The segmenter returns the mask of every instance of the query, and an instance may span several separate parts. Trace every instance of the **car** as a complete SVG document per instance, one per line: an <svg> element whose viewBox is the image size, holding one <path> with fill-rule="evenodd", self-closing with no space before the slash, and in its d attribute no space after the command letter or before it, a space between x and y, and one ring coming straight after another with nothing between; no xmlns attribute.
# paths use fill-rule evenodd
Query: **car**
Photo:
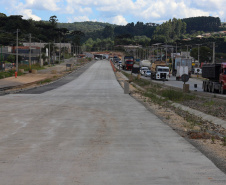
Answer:
<svg viewBox="0 0 226 185"><path fill-rule="evenodd" d="M151 76L151 72L152 71L148 70L146 71L144 76L146 77L150 77Z"/></svg>
<svg viewBox="0 0 226 185"><path fill-rule="evenodd" d="M149 71L148 67L141 67L140 69L140 73L141 75L145 75L145 73L148 69Z"/></svg>
<svg viewBox="0 0 226 185"><path fill-rule="evenodd" d="M122 67L122 62L123 61L119 60L117 65L118 67Z"/></svg>

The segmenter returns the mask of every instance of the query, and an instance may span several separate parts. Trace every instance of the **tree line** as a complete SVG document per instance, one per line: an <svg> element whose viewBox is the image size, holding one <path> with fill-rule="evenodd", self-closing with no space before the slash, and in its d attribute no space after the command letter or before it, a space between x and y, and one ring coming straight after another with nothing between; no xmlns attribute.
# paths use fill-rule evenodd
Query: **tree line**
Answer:
<svg viewBox="0 0 226 185"><path fill-rule="evenodd" d="M35 21L31 19L26 20L20 15L15 15L7 16L0 12L0 45L15 45L16 30L19 29L19 42L29 42L29 33L32 33L32 42L70 42L78 46L82 45L89 50L93 50L103 48L112 48L116 45L130 45L128 44L147 46L157 42L166 43L174 43L190 36L197 31L215 31L219 30L220 22L220 18L208 17L195 17L183 19L178 19L174 18L161 24L137 22L138 23L129 23L124 26L120 26L107 23L94 22L88 21L84 22L64 23L59 23L56 15L50 17L48 21Z"/></svg>

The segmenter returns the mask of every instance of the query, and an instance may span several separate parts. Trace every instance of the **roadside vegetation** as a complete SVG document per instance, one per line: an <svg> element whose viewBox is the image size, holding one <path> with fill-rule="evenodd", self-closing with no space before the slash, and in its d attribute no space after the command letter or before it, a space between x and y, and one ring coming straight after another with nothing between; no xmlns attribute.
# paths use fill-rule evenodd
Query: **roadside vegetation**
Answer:
<svg viewBox="0 0 226 185"><path fill-rule="evenodd" d="M15 76L15 70L8 70L10 71L6 71L0 72L0 79L6 78L9 77ZM18 71L17 76L20 76L24 74L21 72L19 72Z"/></svg>
<svg viewBox="0 0 226 185"><path fill-rule="evenodd" d="M44 69L46 68L42 66L39 65L41 64L33 64L32 66L31 64L31 69L39 70ZM24 64L20 64L19 67L19 69L24 69L24 71L29 71L30 70L29 65Z"/></svg>

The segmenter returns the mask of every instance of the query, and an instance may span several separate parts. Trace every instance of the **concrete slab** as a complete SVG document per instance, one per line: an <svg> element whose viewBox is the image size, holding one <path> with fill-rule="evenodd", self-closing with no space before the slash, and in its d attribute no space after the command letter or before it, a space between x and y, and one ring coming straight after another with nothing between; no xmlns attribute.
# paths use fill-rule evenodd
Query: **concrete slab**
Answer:
<svg viewBox="0 0 226 185"><path fill-rule="evenodd" d="M125 94L117 81L108 61L97 62L76 79L56 89L40 94L17 94L2 96L0 98L1 103L0 112L1 121L0 128L0 176L1 184L12 185L36 184L41 185L69 185L73 184L84 185L113 185L117 184L124 185L150 184L155 185L189 185L193 184L208 185L221 185L226 183L226 175L222 172L207 158L153 114L129 95Z"/></svg>

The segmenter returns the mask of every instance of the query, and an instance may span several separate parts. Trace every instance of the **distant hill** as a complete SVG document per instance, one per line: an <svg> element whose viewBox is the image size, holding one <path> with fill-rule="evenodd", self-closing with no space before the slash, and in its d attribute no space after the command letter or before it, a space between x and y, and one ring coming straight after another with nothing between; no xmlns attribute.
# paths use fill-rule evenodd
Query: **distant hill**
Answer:
<svg viewBox="0 0 226 185"><path fill-rule="evenodd" d="M102 30L106 27L104 26L110 26L115 27L118 25L114 25L109 23L96 22L88 21L86 21L84 22L65 23L58 23L58 27L65 28L67 28L69 31L76 30L82 31L84 33L88 33Z"/></svg>
<svg viewBox="0 0 226 185"><path fill-rule="evenodd" d="M186 29L187 33L190 33L200 31L208 32L219 31L220 25L221 27L221 22L219 17L203 16L199 17L194 17L182 19L182 21L186 23L187 25Z"/></svg>

